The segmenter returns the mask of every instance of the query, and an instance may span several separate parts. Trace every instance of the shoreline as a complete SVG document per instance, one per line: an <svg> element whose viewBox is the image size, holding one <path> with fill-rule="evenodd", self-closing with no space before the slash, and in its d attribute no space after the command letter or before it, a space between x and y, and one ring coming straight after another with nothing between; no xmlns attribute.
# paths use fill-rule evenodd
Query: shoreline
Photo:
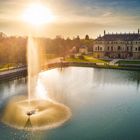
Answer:
<svg viewBox="0 0 140 140"><path fill-rule="evenodd" d="M61 68L73 66L78 67L89 67L93 68L106 69L123 70L135 71L139 71L140 70L140 66L136 66L132 67L133 66L129 67L131 66L118 66L102 65L97 65L96 63L86 62L53 62L55 63L50 63L44 66L42 66L42 71L44 71L56 68ZM18 77L16 78L27 76L27 67L19 67L21 68L16 68L2 72L0 72L0 81L7 80L8 80Z"/></svg>
<svg viewBox="0 0 140 140"><path fill-rule="evenodd" d="M132 66L134 67L130 66L124 66L120 65L122 66L118 66L104 65L98 65L94 63L88 62L58 62L56 63L48 64L48 69L50 69L60 67L60 68L63 67L61 68L66 67L73 66L77 67L75 66L80 67L88 67L95 68L110 69L122 70L126 70L139 71L140 70L140 66Z"/></svg>

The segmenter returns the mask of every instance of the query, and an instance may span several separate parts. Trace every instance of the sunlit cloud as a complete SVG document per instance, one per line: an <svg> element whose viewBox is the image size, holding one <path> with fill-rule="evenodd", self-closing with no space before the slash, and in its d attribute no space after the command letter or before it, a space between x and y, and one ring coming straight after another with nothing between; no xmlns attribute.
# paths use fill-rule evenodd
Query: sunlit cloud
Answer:
<svg viewBox="0 0 140 140"><path fill-rule="evenodd" d="M106 12L101 16L106 17L111 16L113 14L110 12Z"/></svg>

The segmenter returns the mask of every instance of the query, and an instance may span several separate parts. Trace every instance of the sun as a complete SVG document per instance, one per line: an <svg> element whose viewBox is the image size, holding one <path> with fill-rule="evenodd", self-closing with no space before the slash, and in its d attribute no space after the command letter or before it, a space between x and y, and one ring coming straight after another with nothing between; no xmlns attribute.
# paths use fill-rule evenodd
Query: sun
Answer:
<svg viewBox="0 0 140 140"><path fill-rule="evenodd" d="M51 11L51 10L46 7L40 3L36 3L29 5L25 10L23 14L23 20L28 23L35 26L39 26L50 22L53 21L54 17L54 16Z"/></svg>

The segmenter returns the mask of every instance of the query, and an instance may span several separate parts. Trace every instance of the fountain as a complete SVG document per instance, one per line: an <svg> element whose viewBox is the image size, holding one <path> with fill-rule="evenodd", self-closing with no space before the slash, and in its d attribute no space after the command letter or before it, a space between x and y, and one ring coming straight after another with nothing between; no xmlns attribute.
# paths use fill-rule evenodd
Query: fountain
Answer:
<svg viewBox="0 0 140 140"><path fill-rule="evenodd" d="M27 97L22 96L18 96L20 97L13 98L8 104L5 110L5 112L2 121L9 126L19 129L32 131L35 130L40 130L49 129L60 126L61 125L70 118L71 114L70 109L64 105L48 99L47 100L37 99L31 99L30 102L30 106L29 106Z"/></svg>
<svg viewBox="0 0 140 140"><path fill-rule="evenodd" d="M6 107L2 118L2 122L3 122L9 126L19 129L28 130L40 130L53 128L61 125L70 118L71 114L71 113L70 109L66 106L50 99L48 95L46 95L41 88L42 85L41 85L39 77L39 73L41 70L41 64L43 59L42 56L42 52L41 47L37 44L35 39L29 36L28 41L27 50L28 70L28 95L27 97L23 96L15 97L9 101L9 102Z"/></svg>

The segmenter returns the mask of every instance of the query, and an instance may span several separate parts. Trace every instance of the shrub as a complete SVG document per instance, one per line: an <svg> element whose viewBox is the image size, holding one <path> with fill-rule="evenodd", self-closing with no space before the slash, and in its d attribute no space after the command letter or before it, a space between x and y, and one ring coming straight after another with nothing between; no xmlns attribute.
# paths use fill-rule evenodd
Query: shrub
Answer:
<svg viewBox="0 0 140 140"><path fill-rule="evenodd" d="M75 58L75 56L76 55L72 54L71 53L70 58Z"/></svg>
<svg viewBox="0 0 140 140"><path fill-rule="evenodd" d="M83 59L82 60L85 58L83 57L85 56L81 55L80 54L79 59Z"/></svg>

